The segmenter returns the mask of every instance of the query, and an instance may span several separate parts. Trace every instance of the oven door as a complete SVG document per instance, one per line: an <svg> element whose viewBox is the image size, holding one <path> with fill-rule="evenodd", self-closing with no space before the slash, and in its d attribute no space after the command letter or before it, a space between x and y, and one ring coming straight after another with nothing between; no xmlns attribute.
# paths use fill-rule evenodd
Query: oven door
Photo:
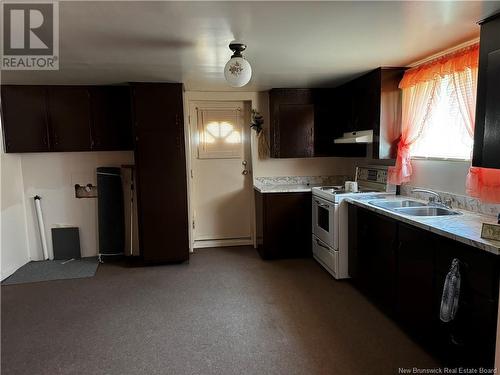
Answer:
<svg viewBox="0 0 500 375"><path fill-rule="evenodd" d="M327 245L333 248L334 246L334 220L335 204L323 199L313 195L312 207L313 207L312 217L313 229L312 227L313 234Z"/></svg>

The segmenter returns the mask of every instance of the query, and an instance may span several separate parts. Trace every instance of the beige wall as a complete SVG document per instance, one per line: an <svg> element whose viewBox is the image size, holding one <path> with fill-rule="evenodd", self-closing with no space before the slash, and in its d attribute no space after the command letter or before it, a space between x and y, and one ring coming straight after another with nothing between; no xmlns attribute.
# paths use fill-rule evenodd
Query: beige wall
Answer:
<svg viewBox="0 0 500 375"><path fill-rule="evenodd" d="M411 182L411 185L415 186L424 187L441 191L449 192L461 195L466 195L465 190L465 183L468 170L470 166L470 162L466 161L453 161L431 160L412 160L413 174Z"/></svg>
<svg viewBox="0 0 500 375"><path fill-rule="evenodd" d="M412 165L413 173L409 184L415 186L462 195L466 195L465 190L465 184L466 178L470 165L469 161L426 160L420 159L412 159ZM388 162L377 160L365 159L367 164L388 164Z"/></svg>
<svg viewBox="0 0 500 375"><path fill-rule="evenodd" d="M252 168L254 177L273 176L309 176L343 174L353 175L356 163L364 163L365 159L341 158L311 158L289 159L274 159L268 157L262 160L258 158L257 145L257 140L254 132L252 131L251 143L252 155ZM267 138L269 141L269 101L267 92L205 92L187 91L185 94L185 104L193 100L235 100L250 101L252 104L252 108L258 110L264 117L264 126ZM186 111L186 119L188 114Z"/></svg>
<svg viewBox="0 0 500 375"><path fill-rule="evenodd" d="M128 152L82 152L21 154L21 159L24 190L28 245L31 260L42 260L42 253L33 201L35 195L41 196L41 202L46 231L46 235L49 249L52 248L51 228L60 225L68 225L80 227L80 240L82 257L97 255L98 244L97 223L97 199L93 198L83 199L75 199L74 184L84 185L89 183L96 184L96 168L100 166L119 166L133 162L133 152Z"/></svg>
<svg viewBox="0 0 500 375"><path fill-rule="evenodd" d="M0 182L0 192L1 200L0 208L1 212L0 219L1 268L1 278L2 280L9 276L17 269L29 261L29 253L27 239L27 228L26 223L21 160L21 156L0 153L0 169L1 173Z"/></svg>
<svg viewBox="0 0 500 375"><path fill-rule="evenodd" d="M319 158L289 158L283 159L267 158L262 160L258 158L257 145L257 139L254 132L252 132L252 151L254 167L254 177L281 176L309 176L332 175L354 175L355 164L361 160L352 158L335 158L331 157ZM264 117L265 122L264 127L266 133L266 137L268 144L270 139L269 134L269 127L270 123L269 116L269 101L267 92L258 93L259 105L258 109Z"/></svg>

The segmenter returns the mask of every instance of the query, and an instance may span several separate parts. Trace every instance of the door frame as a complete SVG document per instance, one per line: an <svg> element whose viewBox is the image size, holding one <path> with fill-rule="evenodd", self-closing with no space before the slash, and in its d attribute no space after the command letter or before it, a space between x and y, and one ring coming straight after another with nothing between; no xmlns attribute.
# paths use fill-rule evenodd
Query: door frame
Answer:
<svg viewBox="0 0 500 375"><path fill-rule="evenodd" d="M192 161L194 149L192 143L193 137L190 118L192 105L199 103L206 104L212 102L244 102L245 108L249 110L256 107L258 103L258 93L250 92L214 92L186 91L184 94L184 99L186 151L188 190L188 202L189 234L190 252L194 252L195 244L193 226L194 212L192 174ZM196 248L207 247L250 245L256 245L255 205L255 198L253 193L250 198L251 225L250 241L244 240L224 240L204 241L203 246L196 246ZM248 150L249 156L247 161L253 185L253 159L252 134L250 129L248 132ZM243 127L250 125L244 123Z"/></svg>

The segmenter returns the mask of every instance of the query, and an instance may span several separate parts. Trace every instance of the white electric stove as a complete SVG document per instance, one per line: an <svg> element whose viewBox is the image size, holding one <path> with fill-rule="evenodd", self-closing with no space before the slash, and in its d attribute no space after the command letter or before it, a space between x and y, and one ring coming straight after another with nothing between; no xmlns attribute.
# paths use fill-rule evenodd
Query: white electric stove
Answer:
<svg viewBox="0 0 500 375"><path fill-rule="evenodd" d="M355 180L358 184L358 192L346 192L342 186L312 187L312 233L313 255L316 260L337 279L348 278L348 227L347 204L342 202L346 197L355 197L361 199L378 199L395 194L396 186L387 184L387 166L370 166L366 167L357 167Z"/></svg>

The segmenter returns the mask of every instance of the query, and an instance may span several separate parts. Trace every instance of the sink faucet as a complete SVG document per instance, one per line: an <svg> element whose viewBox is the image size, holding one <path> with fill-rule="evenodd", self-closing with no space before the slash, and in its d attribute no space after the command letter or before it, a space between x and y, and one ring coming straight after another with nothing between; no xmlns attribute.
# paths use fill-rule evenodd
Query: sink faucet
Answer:
<svg viewBox="0 0 500 375"><path fill-rule="evenodd" d="M425 189L416 188L411 190L412 193L418 192L422 193L426 193L431 195L429 198L429 204L435 204L443 206L451 209L451 203L452 203L451 199L447 199L443 200L439 194L431 190Z"/></svg>

